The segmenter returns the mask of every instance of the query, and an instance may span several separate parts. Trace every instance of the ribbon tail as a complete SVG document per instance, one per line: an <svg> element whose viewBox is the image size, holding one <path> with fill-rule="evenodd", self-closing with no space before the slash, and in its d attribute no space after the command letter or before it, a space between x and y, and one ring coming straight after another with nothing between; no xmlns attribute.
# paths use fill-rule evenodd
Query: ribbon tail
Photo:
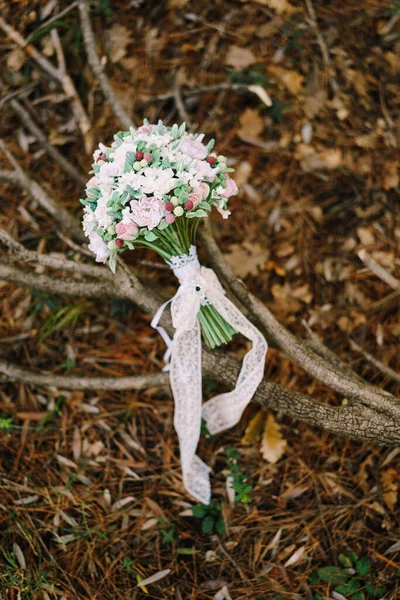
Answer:
<svg viewBox="0 0 400 600"><path fill-rule="evenodd" d="M192 328L181 331L177 330L174 337L173 351L171 356L170 383L175 402L174 425L178 435L180 447L183 481L186 491L203 504L210 504L211 490L209 476L210 468L195 454L200 436L201 422L202 388L201 357L201 339L200 326L196 317Z"/></svg>
<svg viewBox="0 0 400 600"><path fill-rule="evenodd" d="M215 434L234 426L239 422L244 411L257 389L264 375L265 357L268 349L268 345L264 337L258 330L221 291L212 288L207 291L207 296L216 309L229 324L252 342L252 348L245 356L235 389L230 392L217 395L204 404L202 410L202 415L205 420L210 433Z"/></svg>
<svg viewBox="0 0 400 600"><path fill-rule="evenodd" d="M166 364L162 370L164 371L169 371L170 367L169 362L172 352L173 346L173 341L164 328L165 327L160 326L159 323L166 308L171 301L172 303L173 297L162 305L158 309L151 322L151 327L155 329L160 334L166 345L167 349L164 355L163 359Z"/></svg>

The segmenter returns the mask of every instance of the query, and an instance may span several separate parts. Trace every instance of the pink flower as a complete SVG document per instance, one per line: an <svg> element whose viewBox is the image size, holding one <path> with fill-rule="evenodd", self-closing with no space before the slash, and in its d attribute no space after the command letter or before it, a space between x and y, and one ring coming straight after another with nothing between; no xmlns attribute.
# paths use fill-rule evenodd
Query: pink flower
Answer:
<svg viewBox="0 0 400 600"><path fill-rule="evenodd" d="M89 242L88 248L90 251L96 254L96 262L100 262L104 263L107 259L109 255L109 250L107 245L100 236L97 232L93 231L89 236L90 244Z"/></svg>
<svg viewBox="0 0 400 600"><path fill-rule="evenodd" d="M206 148L199 139L200 138L194 139L190 135L183 139L180 148L181 152L195 159L202 159L206 158L207 154L207 150Z"/></svg>
<svg viewBox="0 0 400 600"><path fill-rule="evenodd" d="M138 133L151 133L157 129L157 125L153 124L147 124L149 125L144 125L140 126L137 130Z"/></svg>
<svg viewBox="0 0 400 600"><path fill-rule="evenodd" d="M195 167L196 175L198 177L205 178L210 181L214 180L216 176L216 170L211 167L209 163L203 160L198 160Z"/></svg>
<svg viewBox="0 0 400 600"><path fill-rule="evenodd" d="M209 194L210 190L210 189L209 185L203 182L197 186L192 189L192 193L196 194L200 197L200 201L205 200L206 200Z"/></svg>
<svg viewBox="0 0 400 600"><path fill-rule="evenodd" d="M201 202L202 198L199 194L195 193L190 193L188 199L190 201L193 203L193 207L196 208L199 204Z"/></svg>
<svg viewBox="0 0 400 600"><path fill-rule="evenodd" d="M158 225L166 212L164 202L154 197L148 197L144 195L138 201L134 200L130 203L132 210L130 217L139 227L147 227L150 231Z"/></svg>
<svg viewBox="0 0 400 600"><path fill-rule="evenodd" d="M237 193L238 192L238 188L234 180L229 177L227 177L226 184L226 188L222 189L223 190L219 192L220 196L227 198Z"/></svg>
<svg viewBox="0 0 400 600"><path fill-rule="evenodd" d="M136 224L132 222L127 223L119 222L116 226L116 232L119 239L124 240L131 240L139 231L139 230Z"/></svg>

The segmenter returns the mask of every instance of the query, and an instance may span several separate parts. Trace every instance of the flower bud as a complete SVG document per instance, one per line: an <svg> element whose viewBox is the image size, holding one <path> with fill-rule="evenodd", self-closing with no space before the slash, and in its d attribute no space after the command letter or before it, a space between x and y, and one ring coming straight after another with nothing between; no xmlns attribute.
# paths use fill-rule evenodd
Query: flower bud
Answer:
<svg viewBox="0 0 400 600"><path fill-rule="evenodd" d="M176 206L174 210L174 215L177 217L179 217L183 215L184 213L184 208L183 210L182 206Z"/></svg>

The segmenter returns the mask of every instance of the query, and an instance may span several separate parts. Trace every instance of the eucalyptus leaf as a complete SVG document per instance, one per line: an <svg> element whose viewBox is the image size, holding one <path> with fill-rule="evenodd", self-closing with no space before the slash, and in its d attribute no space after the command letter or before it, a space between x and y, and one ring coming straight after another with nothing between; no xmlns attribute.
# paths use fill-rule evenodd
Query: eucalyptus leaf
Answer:
<svg viewBox="0 0 400 600"><path fill-rule="evenodd" d="M152 232L154 231L146 231L144 235L146 241L151 242L156 240L157 239L157 235L154 235L156 234Z"/></svg>

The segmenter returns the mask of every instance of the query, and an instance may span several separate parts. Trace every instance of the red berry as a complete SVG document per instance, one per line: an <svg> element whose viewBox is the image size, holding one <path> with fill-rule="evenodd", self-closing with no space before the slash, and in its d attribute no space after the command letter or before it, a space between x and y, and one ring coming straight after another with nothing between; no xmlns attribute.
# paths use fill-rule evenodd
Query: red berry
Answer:
<svg viewBox="0 0 400 600"><path fill-rule="evenodd" d="M136 158L139 162L140 161L143 159L144 155L145 154L141 151L137 151L136 154Z"/></svg>
<svg viewBox="0 0 400 600"><path fill-rule="evenodd" d="M117 238L115 241L116 246L118 247L122 247L124 245L124 241L121 239Z"/></svg>
<svg viewBox="0 0 400 600"><path fill-rule="evenodd" d="M174 223L175 221L175 216L173 214L169 213L170 214L167 214L165 218L167 223L170 224Z"/></svg>
<svg viewBox="0 0 400 600"><path fill-rule="evenodd" d="M209 156L207 159L207 161L211 166L215 164L216 162L216 157L213 156Z"/></svg>
<svg viewBox="0 0 400 600"><path fill-rule="evenodd" d="M187 200L184 205L185 209L187 209L189 211L193 209L194 208L194 204L191 200Z"/></svg>
<svg viewBox="0 0 400 600"><path fill-rule="evenodd" d="M105 153L102 153L97 157L96 162L96 163L100 161L100 160L105 161L107 161L107 157Z"/></svg>
<svg viewBox="0 0 400 600"><path fill-rule="evenodd" d="M168 212L172 212L174 209L175 208L173 203L171 202L166 202L165 207L165 208Z"/></svg>
<svg viewBox="0 0 400 600"><path fill-rule="evenodd" d="M151 153L150 152L146 152L143 154L143 158L148 161L149 165L152 162L153 158Z"/></svg>

